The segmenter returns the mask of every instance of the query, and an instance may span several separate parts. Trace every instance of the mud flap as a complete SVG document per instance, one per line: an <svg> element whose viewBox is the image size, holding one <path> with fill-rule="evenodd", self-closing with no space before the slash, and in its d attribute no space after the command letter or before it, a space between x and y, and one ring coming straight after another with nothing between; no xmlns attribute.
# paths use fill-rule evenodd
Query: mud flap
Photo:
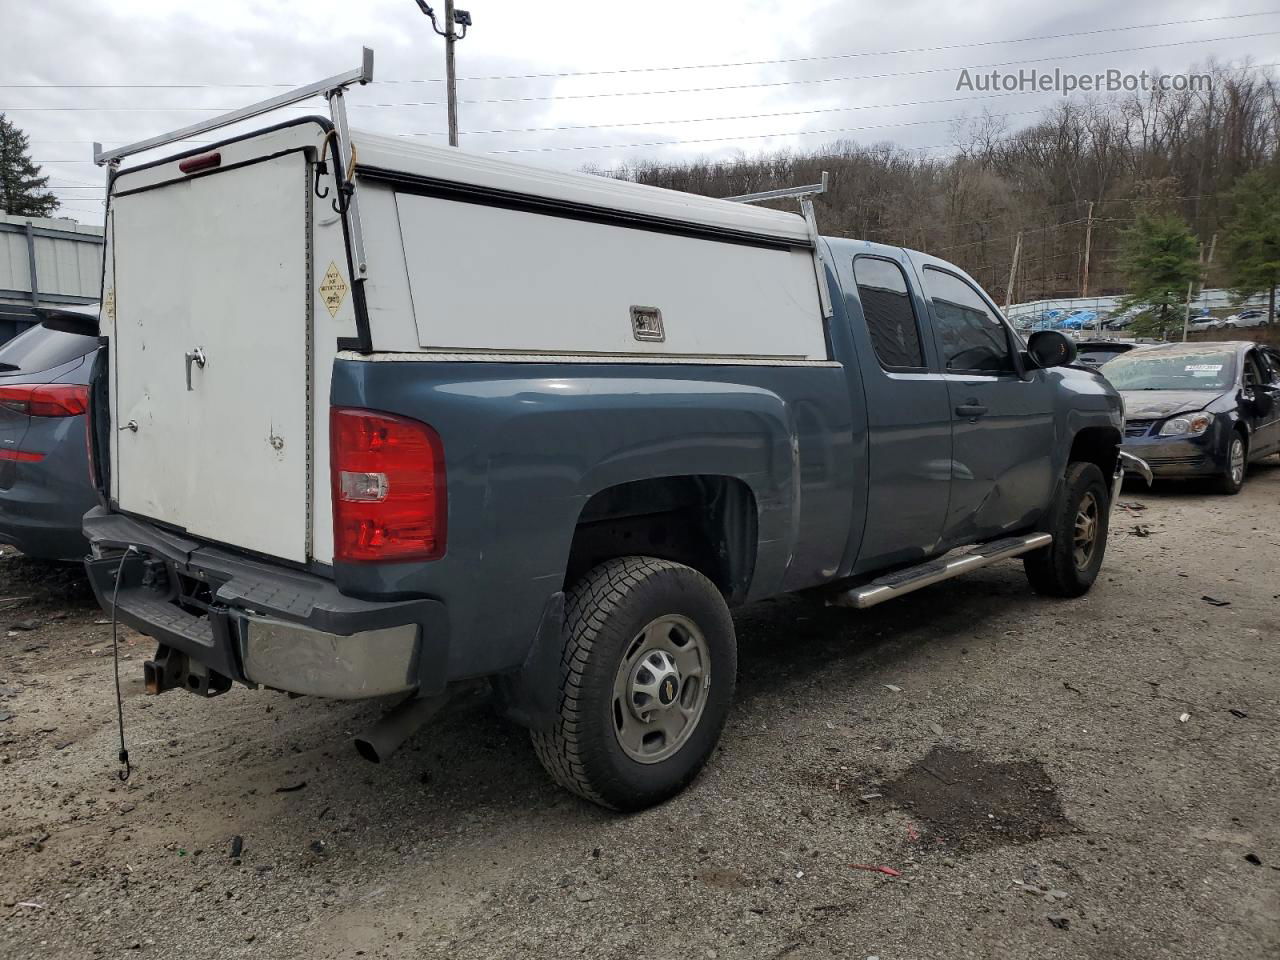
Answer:
<svg viewBox="0 0 1280 960"><path fill-rule="evenodd" d="M560 680L560 664L564 649L564 592L557 592L549 598L543 612L538 630L524 663L517 671L495 677L492 682L502 713L513 722L535 731L547 731L558 717Z"/></svg>

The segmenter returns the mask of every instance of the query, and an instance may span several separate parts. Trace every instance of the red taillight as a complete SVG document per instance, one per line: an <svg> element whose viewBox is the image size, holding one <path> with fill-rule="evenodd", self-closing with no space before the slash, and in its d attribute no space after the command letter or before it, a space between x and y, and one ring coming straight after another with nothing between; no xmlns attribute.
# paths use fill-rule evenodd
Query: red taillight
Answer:
<svg viewBox="0 0 1280 960"><path fill-rule="evenodd" d="M63 417L86 413L88 401L88 387L83 385L51 384L11 385L0 386L0 406L18 413L43 417Z"/></svg>
<svg viewBox="0 0 1280 960"><path fill-rule="evenodd" d="M193 157L179 161L179 170L185 174L189 174L219 167L221 162L221 156L218 151Z"/></svg>
<svg viewBox="0 0 1280 960"><path fill-rule="evenodd" d="M8 449L0 449L0 461L38 462L44 459L44 453L39 453Z"/></svg>
<svg viewBox="0 0 1280 960"><path fill-rule="evenodd" d="M447 509L443 450L439 435L426 424L385 413L349 408L332 408L330 422L330 449L334 528L334 559L349 562L388 562L437 559L445 553Z"/></svg>

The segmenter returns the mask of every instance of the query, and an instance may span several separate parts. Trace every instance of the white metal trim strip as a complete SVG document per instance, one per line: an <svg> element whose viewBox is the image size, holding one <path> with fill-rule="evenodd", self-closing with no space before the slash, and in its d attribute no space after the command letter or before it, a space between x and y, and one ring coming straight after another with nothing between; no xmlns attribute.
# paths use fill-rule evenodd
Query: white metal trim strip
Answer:
<svg viewBox="0 0 1280 960"><path fill-rule="evenodd" d="M835 360L779 357L751 357L633 354L550 354L528 353L489 353L483 352L453 353L428 351L414 352L379 352L366 354L355 351L341 351L336 355L337 359L370 362L453 362L598 364L603 363L617 364L751 366L842 368L842 364Z"/></svg>

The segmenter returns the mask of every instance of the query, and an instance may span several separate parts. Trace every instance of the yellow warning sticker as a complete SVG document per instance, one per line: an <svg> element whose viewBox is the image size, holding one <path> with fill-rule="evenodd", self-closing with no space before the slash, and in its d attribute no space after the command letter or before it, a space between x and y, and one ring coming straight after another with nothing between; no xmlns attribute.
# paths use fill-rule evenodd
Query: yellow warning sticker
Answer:
<svg viewBox="0 0 1280 960"><path fill-rule="evenodd" d="M348 287L335 262L331 261L319 287L319 292L322 299L331 316L335 317L344 300Z"/></svg>
<svg viewBox="0 0 1280 960"><path fill-rule="evenodd" d="M104 298L103 309L110 322L114 325L116 317L115 300L115 292L113 287L107 290Z"/></svg>

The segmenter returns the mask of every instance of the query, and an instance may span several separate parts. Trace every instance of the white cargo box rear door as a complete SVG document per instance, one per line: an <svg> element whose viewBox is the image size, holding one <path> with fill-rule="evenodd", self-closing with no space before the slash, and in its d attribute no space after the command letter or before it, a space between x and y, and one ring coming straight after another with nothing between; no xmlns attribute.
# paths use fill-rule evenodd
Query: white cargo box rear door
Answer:
<svg viewBox="0 0 1280 960"><path fill-rule="evenodd" d="M115 322L111 347L113 418L112 490L119 509L178 527L191 534L289 560L306 561L309 553L310 408L309 359L310 268L308 166L299 151L128 193L127 185L112 199ZM198 353L206 359L203 366L187 357Z"/></svg>

